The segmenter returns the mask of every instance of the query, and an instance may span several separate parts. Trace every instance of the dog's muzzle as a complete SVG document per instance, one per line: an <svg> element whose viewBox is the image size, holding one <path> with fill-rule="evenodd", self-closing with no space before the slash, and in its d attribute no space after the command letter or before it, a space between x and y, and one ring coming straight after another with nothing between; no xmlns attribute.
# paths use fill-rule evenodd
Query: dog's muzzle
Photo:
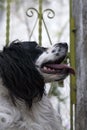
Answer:
<svg viewBox="0 0 87 130"><path fill-rule="evenodd" d="M50 53L53 53L51 54L55 55L54 59L51 59L51 57L49 57L48 61L45 62L41 64L40 69L43 73L50 74L56 74L60 75L61 74L65 74L66 75L71 74L75 75L75 72L73 68L68 66L67 64L63 64L62 62L63 62L67 54L68 48L68 47L67 43L57 43L59 44L55 44L52 48L51 50L50 48L50 52L49 51L48 49L48 53Z"/></svg>

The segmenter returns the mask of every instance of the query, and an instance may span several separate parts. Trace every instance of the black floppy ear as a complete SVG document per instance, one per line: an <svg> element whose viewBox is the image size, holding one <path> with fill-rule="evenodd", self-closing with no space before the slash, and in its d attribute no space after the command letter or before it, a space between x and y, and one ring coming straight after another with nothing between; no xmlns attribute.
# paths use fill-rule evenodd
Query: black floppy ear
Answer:
<svg viewBox="0 0 87 130"><path fill-rule="evenodd" d="M43 78L39 73L35 67L30 56L26 50L22 48L21 44L14 44L4 49L4 51L2 53L2 57L0 57L1 62L0 63L1 69L1 73L2 79L4 84L11 94L11 95L13 98L14 99L19 99L23 101L25 101L25 103L31 107L32 103L35 99L41 99L44 93L44 82Z"/></svg>

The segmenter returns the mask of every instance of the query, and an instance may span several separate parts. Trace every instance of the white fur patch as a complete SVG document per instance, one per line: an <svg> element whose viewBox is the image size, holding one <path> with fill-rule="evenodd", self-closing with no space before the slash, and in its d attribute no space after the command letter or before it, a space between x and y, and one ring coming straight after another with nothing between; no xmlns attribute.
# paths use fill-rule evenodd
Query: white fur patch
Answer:
<svg viewBox="0 0 87 130"><path fill-rule="evenodd" d="M43 96L42 100L40 102L34 103L31 109L28 109L24 103L19 101L18 99L17 102L17 106L15 107L11 102L9 98L9 96L7 92L7 90L5 90L3 84L2 86L2 82L0 82L0 130L63 130L62 127L61 122L61 118L58 116L56 114L49 100L46 96Z"/></svg>

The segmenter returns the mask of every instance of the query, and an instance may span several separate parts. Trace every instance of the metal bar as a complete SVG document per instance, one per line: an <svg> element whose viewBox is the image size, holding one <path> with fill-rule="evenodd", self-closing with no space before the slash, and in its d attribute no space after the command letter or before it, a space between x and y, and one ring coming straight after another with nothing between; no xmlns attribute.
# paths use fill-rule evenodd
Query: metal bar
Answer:
<svg viewBox="0 0 87 130"><path fill-rule="evenodd" d="M72 13L72 0L70 0L70 65L75 69L76 68L75 57L76 57L75 54L75 24L74 19ZM74 127L75 123L75 116L74 118L75 114L74 116L75 111L74 113L75 109L76 99L76 78L74 76L70 76L70 110L71 116L70 114L71 118L71 130L74 130L75 126Z"/></svg>
<svg viewBox="0 0 87 130"><path fill-rule="evenodd" d="M42 0L39 0L39 16L38 14L39 20L39 27L38 31L39 35L38 34L39 45L43 44L42 43Z"/></svg>
<svg viewBox="0 0 87 130"><path fill-rule="evenodd" d="M6 45L7 47L9 43L10 31L10 6L11 0L7 0L7 9L6 7L7 12L6 17L7 17L6 22Z"/></svg>

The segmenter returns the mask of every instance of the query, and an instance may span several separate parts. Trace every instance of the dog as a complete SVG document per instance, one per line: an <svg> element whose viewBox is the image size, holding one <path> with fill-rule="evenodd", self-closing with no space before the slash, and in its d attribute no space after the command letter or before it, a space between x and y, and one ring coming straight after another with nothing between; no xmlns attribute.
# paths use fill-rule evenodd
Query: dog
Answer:
<svg viewBox="0 0 87 130"><path fill-rule="evenodd" d="M45 91L45 83L51 82L54 81L59 81L64 79L70 74L75 74L74 69L62 63L65 58L67 54L68 47L67 43L58 43L54 45L50 48L41 47L35 42L34 41L30 42L26 41L27 42L14 41L7 47L6 45L0 53L0 130L63 130L62 124L61 123L61 119L59 115L57 115L53 108Z"/></svg>

